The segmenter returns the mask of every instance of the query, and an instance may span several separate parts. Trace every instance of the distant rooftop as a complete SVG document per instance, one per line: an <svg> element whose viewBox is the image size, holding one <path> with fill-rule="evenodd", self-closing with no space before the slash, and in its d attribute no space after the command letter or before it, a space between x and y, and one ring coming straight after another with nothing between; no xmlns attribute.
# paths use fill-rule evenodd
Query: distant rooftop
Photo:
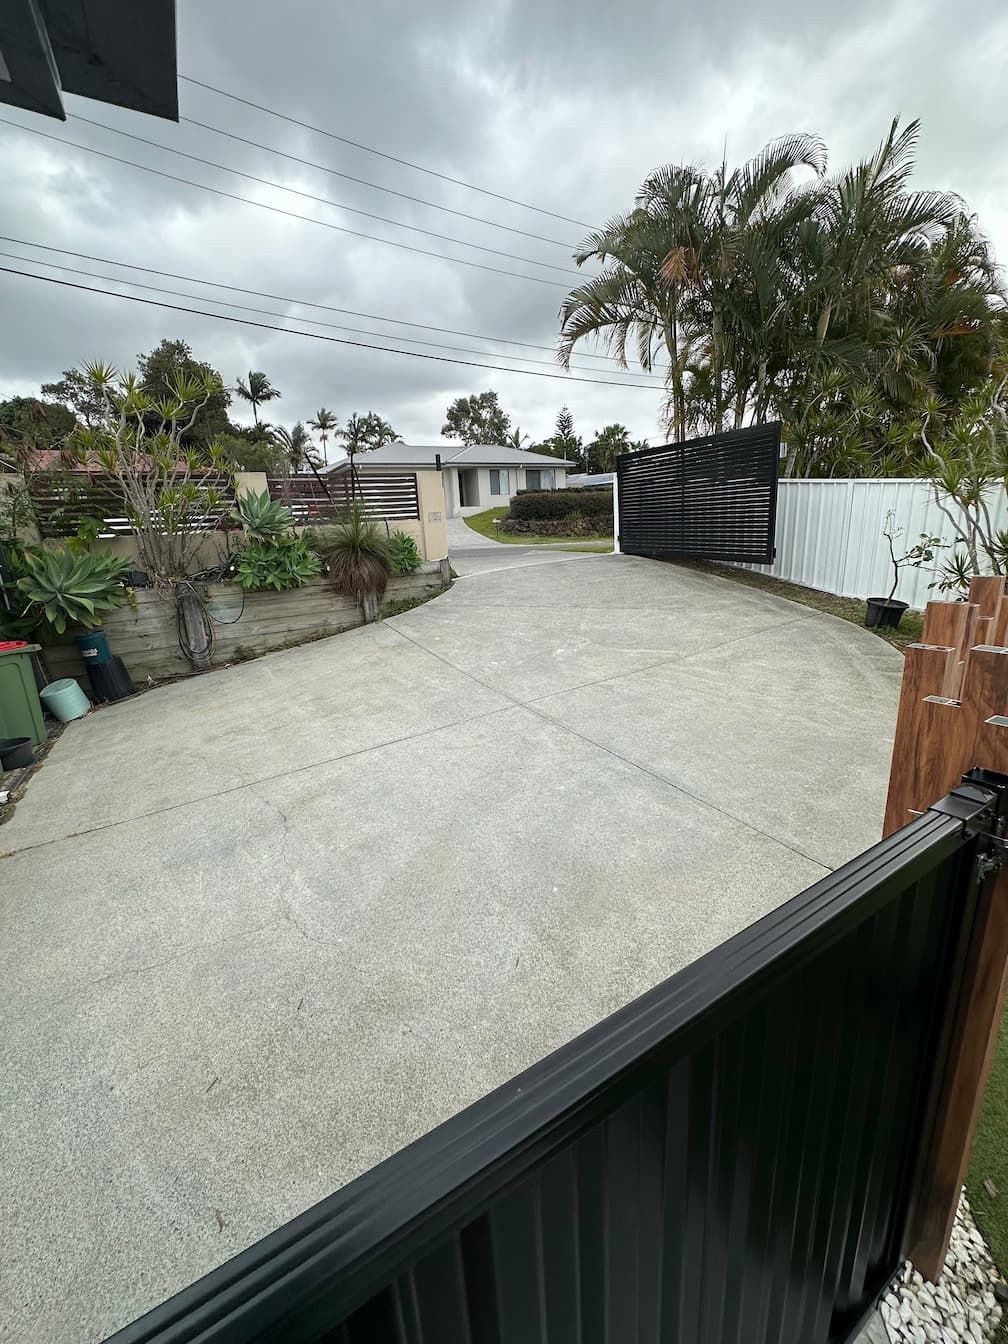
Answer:
<svg viewBox="0 0 1008 1344"><path fill-rule="evenodd" d="M358 467L380 466L436 467L438 455L442 466L470 466L533 467L567 465L572 467L572 462L545 454L516 449L503 445L476 445L468 446L446 445L433 446L411 445L397 442L369 452L357 454L355 460ZM348 464L344 461L331 466L329 470L343 468Z"/></svg>

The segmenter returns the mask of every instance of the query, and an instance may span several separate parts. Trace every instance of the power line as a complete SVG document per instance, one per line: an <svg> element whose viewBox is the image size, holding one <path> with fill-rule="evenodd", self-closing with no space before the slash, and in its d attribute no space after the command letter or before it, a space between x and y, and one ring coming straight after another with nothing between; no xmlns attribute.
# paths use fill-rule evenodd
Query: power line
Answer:
<svg viewBox="0 0 1008 1344"><path fill-rule="evenodd" d="M281 296L232 284L227 284L89 254L82 253L8 236L0 235L0 241L107 265L144 272L148 274L230 291L313 309L414 328L437 333L542 351L555 354L553 347L456 329L443 328L427 323L421 323L323 304L289 296ZM618 357L579 352L580 358L620 363ZM387 334L388 339L409 339Z"/></svg>
<svg viewBox="0 0 1008 1344"><path fill-rule="evenodd" d="M631 383L522 369L517 369L377 345L335 337L163 302L136 295L119 294L74 282L0 266L0 272L31 279L58 286L178 312L201 316L240 325L283 333L340 345L411 357L423 360L524 376L602 386L627 388L655 392L655 387L649 384Z"/></svg>
<svg viewBox="0 0 1008 1344"><path fill-rule="evenodd" d="M495 256L555 271L560 274L578 277L578 272L546 262L504 251L378 215L290 186L246 172L128 132L83 116L75 116L74 120L199 164L275 189L395 227L459 246L464 246Z"/></svg>
<svg viewBox="0 0 1008 1344"><path fill-rule="evenodd" d="M222 306L286 320L288 315L232 302L227 300L208 300L205 296L172 290L106 274L92 272L78 268L41 261L31 257L0 251L0 256L34 265L40 265L93 279L100 279L116 284L201 302L212 301ZM317 319L301 318L313 325L386 339L392 338L387 333L326 322ZM490 353L466 347L454 347L441 342L433 342L410 337L397 337L412 343L460 353L483 355ZM503 356L518 362L555 367L552 362L517 356ZM637 379L638 383L629 382L623 385L633 386L643 382L642 376L629 372L628 377ZM643 385L660 387L662 383L652 382Z"/></svg>
<svg viewBox="0 0 1008 1344"><path fill-rule="evenodd" d="M475 215L384 186L270 146L187 116L179 116L182 122L259 150L340 178L349 182L476 223L562 248L573 254L577 246L483 217Z"/></svg>
<svg viewBox="0 0 1008 1344"><path fill-rule="evenodd" d="M487 272L525 280L557 289L562 287L555 281L542 277L523 274L430 251L404 243L382 238L264 203L252 200L219 188L202 184L81 144L5 118L0 118L0 123L63 145L77 148L102 158L134 168L170 181L185 185L280 215L338 232L413 253Z"/></svg>
<svg viewBox="0 0 1008 1344"><path fill-rule="evenodd" d="M594 226L547 209L486 189L368 146L233 94L199 80L180 74L179 79L256 110L370 154L501 201L588 229Z"/></svg>

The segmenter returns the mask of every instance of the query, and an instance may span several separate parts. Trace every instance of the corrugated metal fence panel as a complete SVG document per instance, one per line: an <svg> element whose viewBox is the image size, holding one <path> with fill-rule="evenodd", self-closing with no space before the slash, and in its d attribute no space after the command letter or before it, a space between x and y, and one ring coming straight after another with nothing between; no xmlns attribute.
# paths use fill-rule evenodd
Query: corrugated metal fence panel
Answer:
<svg viewBox="0 0 1008 1344"><path fill-rule="evenodd" d="M312 474L268 479L267 485L271 498L284 503L292 510L294 525L301 526L334 520L344 516L354 502L361 503L367 516L394 519L419 519L418 488L416 474L360 472L352 482L349 471L324 475L321 483Z"/></svg>
<svg viewBox="0 0 1008 1344"><path fill-rule="evenodd" d="M216 1271L115 1337L116 1344L375 1344L739 1344L836 1344L847 1339L901 1263L914 1172L928 1134L932 1082L942 1066L945 1015L959 994L960 942L976 911L975 850L957 819L931 813L852 862Z"/></svg>
<svg viewBox="0 0 1008 1344"><path fill-rule="evenodd" d="M890 509L903 533L897 544L905 552L915 545L922 534L940 537L948 546L937 552L933 564L922 569L902 569L897 597L922 610L928 600L940 595L928 586L937 580L942 563L952 554L955 535L948 519L939 508L927 483L919 479L805 479L779 482L776 540L777 553L773 564L745 566L770 575L843 596L863 598L887 595L893 581L887 543L881 532ZM1008 529L1008 504L1004 490L990 493L988 504L995 527Z"/></svg>
<svg viewBox="0 0 1008 1344"><path fill-rule="evenodd" d="M623 454L617 460L620 546L624 553L660 557L682 556L761 563L772 559L780 445L780 424L774 423Z"/></svg>

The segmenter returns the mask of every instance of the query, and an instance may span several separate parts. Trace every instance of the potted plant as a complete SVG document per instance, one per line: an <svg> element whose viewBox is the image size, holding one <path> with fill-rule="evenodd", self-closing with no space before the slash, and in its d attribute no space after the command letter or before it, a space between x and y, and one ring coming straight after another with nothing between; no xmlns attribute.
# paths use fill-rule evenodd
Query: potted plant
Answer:
<svg viewBox="0 0 1008 1344"><path fill-rule="evenodd" d="M922 533L919 542L904 554L898 556L896 552L896 542L902 535L902 529L897 527L894 511L887 512L882 534L887 540L890 559L893 569L893 584L887 597L868 597L865 624L869 628L881 627L897 629L909 604L896 600L894 596L899 583L901 569L908 567L919 568L934 561L935 550L943 544L940 538Z"/></svg>

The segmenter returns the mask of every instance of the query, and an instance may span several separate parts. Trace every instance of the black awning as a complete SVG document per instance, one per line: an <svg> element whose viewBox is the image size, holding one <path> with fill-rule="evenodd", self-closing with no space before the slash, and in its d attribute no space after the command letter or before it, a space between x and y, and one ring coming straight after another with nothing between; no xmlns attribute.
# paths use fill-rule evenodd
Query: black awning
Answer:
<svg viewBox="0 0 1008 1344"><path fill-rule="evenodd" d="M0 9L0 101L65 120L62 93L67 92L178 121L175 0L146 0L141 6L130 0L5 0Z"/></svg>

